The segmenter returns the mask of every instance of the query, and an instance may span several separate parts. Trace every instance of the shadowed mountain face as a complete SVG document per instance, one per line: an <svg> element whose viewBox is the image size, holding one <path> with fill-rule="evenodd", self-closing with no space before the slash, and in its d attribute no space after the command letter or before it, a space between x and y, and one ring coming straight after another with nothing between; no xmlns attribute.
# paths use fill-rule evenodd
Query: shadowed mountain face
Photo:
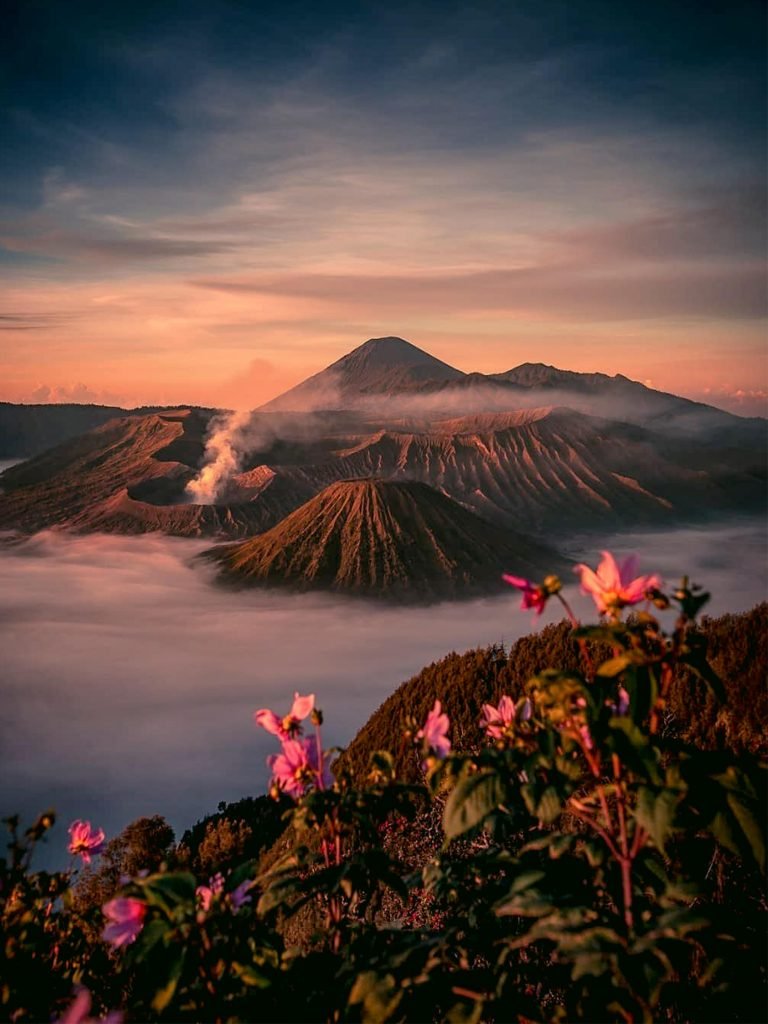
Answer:
<svg viewBox="0 0 768 1024"><path fill-rule="evenodd" d="M184 485L195 476L195 468L203 456L207 417L187 409L167 415L154 414L116 419L95 430L4 472L0 485L0 528L31 532L55 526L81 531L98 531L131 534L159 531L178 536L220 535L234 537L243 536L274 523L287 509L274 510L271 497L257 505L237 506L206 506L184 503Z"/></svg>
<svg viewBox="0 0 768 1024"><path fill-rule="evenodd" d="M181 407L150 407L128 410L116 407L76 404L17 404L0 402L0 458L29 458L98 427L116 418L131 416L144 416L152 412L179 412ZM209 413L213 410L199 410L203 413Z"/></svg>
<svg viewBox="0 0 768 1024"><path fill-rule="evenodd" d="M540 535L559 528L602 528L641 523L650 524L760 506L765 480L754 451L735 452L689 442L672 442L638 426L589 417L569 409L539 409L503 414L485 414L421 424L420 429L382 428L345 446L336 438L337 449L312 462L301 460L301 450L277 444L251 454L249 471L231 479L230 500L252 495L257 485L266 496L272 487L309 499L321 487L343 478L368 477L396 480L420 480L445 493L484 518L510 528Z"/></svg>
<svg viewBox="0 0 768 1024"><path fill-rule="evenodd" d="M373 480L352 480L332 484L268 532L244 542L213 550L209 555L220 562L222 578L238 583L282 585L301 590L315 588L402 600L423 600L466 596L503 589L498 566L508 564L537 578L560 567L560 560L555 552L520 535L493 526L423 483Z"/></svg>

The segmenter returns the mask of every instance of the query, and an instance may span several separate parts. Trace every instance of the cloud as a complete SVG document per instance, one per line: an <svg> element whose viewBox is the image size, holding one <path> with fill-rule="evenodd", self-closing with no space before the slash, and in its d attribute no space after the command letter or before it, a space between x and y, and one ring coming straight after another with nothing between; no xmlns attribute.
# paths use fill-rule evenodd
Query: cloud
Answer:
<svg viewBox="0 0 768 1024"><path fill-rule="evenodd" d="M264 757L273 750L273 739L253 727L252 712L259 707L286 708L294 691L315 692L325 713L327 742L345 744L399 683L449 651L511 640L537 627L512 594L493 600L402 610L322 596L287 596L273 591L233 592L210 585L210 570L191 561L206 544L158 537L71 536L45 532L22 546L0 548L0 640L3 652L0 729L0 814L21 812L27 820L53 803L61 821L48 853L51 862L62 863L66 823L80 816L95 821L111 835L139 815L161 813L180 831L223 801L263 792L268 777ZM595 564L601 546L622 554L638 550L643 571L660 571L671 584L685 571L714 594L713 613L746 609L765 595L763 523L587 539L570 538L572 558ZM573 593L578 614L589 614L589 601ZM543 621L560 617L551 609Z"/></svg>
<svg viewBox="0 0 768 1024"><path fill-rule="evenodd" d="M52 403L57 404L68 403L96 404L121 406L125 401L124 394L92 388L81 382L70 385L55 385L41 384L29 393L25 400L32 403Z"/></svg>
<svg viewBox="0 0 768 1024"><path fill-rule="evenodd" d="M44 234L14 235L0 235L0 242L8 251L101 264L105 262L118 265L129 263L162 260L179 260L206 257L232 251L237 245L231 242L153 237L109 237L79 233L70 233L55 230Z"/></svg>
<svg viewBox="0 0 768 1024"><path fill-rule="evenodd" d="M696 264L709 260L719 264L731 259L760 260L765 252L767 232L766 225L766 194L763 184L744 183L716 196L716 201L708 205L696 205L674 209L640 219L606 225L598 225L556 233L550 236L552 243L565 249L573 249L580 257L593 263L610 261L664 263L684 261Z"/></svg>
<svg viewBox="0 0 768 1024"><path fill-rule="evenodd" d="M190 282L197 287L234 294L294 296L374 309L377 315L414 312L452 314L499 310L543 320L553 319L587 321L646 319L681 316L756 319L767 313L763 264L756 263L737 267L628 270L586 267L579 263L510 268L475 272L413 273L408 275L322 274L286 274L280 277L266 275L236 279L196 278Z"/></svg>
<svg viewBox="0 0 768 1024"><path fill-rule="evenodd" d="M34 314L30 313L8 314L0 313L0 330L12 331L33 330L43 330L55 327L67 321L71 316L53 313L49 314Z"/></svg>

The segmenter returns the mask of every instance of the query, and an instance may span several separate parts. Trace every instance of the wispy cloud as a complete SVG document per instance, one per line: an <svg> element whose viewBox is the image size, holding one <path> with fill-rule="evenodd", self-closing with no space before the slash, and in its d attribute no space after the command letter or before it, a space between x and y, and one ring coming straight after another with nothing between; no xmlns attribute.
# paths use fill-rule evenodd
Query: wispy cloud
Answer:
<svg viewBox="0 0 768 1024"><path fill-rule="evenodd" d="M161 12L149 33L134 23L91 40L71 25L50 36L37 24L36 46L76 48L58 103L30 88L18 93L8 125L30 166L13 178L0 211L0 237L6 249L0 301L11 313L31 311L25 334L62 384L79 378L85 360L90 388L107 388L111 374L152 382L152 400L183 383L197 390L245 375L254 358L282 368L272 382L316 370L371 334L398 333L429 343L455 364L491 370L531 357L578 367L620 357L616 370L657 378L668 389L708 386L743 360L742 386L766 372L760 360L757 319L763 314L764 192L755 102L758 67L746 16L736 11L713 37L706 11L688 27L685 49L673 30L681 18L667 7L630 20L618 9L608 24L588 2L577 19L546 18L534 5L487 4L472 7L446 2L437 20L425 11L365 5L347 20L307 10L302 34L287 28L283 11L267 3L223 20L205 5L193 4L184 34ZM27 393L34 382L31 350L4 355L5 395ZM46 320L53 294L78 316L78 332ZM611 353L600 354L611 331Z"/></svg>

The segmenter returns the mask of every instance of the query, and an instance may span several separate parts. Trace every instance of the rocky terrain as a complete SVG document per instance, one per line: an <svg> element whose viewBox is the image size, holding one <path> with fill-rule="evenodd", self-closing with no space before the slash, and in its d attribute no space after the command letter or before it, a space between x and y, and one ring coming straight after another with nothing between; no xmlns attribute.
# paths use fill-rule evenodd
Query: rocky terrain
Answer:
<svg viewBox="0 0 768 1024"><path fill-rule="evenodd" d="M554 551L523 536L495 527L424 483L363 479L333 483L266 533L236 544L223 546L208 553L221 565L221 578L240 584L284 586L299 590L315 588L390 599L420 601L470 596L503 589L499 566L512 566L515 572L538 578L561 567L561 559Z"/></svg>
<svg viewBox="0 0 768 1024"><path fill-rule="evenodd" d="M132 534L159 531L178 536L223 535L235 537L247 535L277 521L288 509L275 510L270 497L256 504L205 506L184 502L184 485L195 476L195 467L203 455L207 417L196 412L182 410L174 413L118 418L78 438L65 443L37 457L5 471L0 481L0 529L13 529L28 533L51 527Z"/></svg>
<svg viewBox="0 0 768 1024"><path fill-rule="evenodd" d="M210 410L186 409L122 415L6 471L0 478L0 529L30 533L44 528L240 538L267 531L333 483L358 477L402 483L420 482L498 527L548 539L560 533L679 522L766 509L766 424L655 391L619 376L573 373L530 363L501 375L464 374L397 337L371 340L240 423L227 451L231 464L207 503L193 502L184 488L213 457L206 444L212 433L229 429ZM343 403L347 408L314 408L324 401Z"/></svg>
<svg viewBox="0 0 768 1024"><path fill-rule="evenodd" d="M180 407L147 407L129 410L118 407L87 404L64 403L48 404L19 404L0 402L0 459L18 459L29 458L105 424L115 418L130 416L144 416L154 412L169 412L180 411ZM209 414L213 410L200 410Z"/></svg>

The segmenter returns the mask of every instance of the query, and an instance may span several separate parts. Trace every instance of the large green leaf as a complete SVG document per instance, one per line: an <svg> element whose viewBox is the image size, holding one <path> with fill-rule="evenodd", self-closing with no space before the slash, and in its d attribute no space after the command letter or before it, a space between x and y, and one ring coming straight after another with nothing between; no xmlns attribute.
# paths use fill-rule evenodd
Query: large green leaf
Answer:
<svg viewBox="0 0 768 1024"><path fill-rule="evenodd" d="M597 675L601 677L612 678L623 672L632 662L630 655L624 654L624 655L613 657L602 663L597 670Z"/></svg>
<svg viewBox="0 0 768 1024"><path fill-rule="evenodd" d="M526 805L531 814L546 825L553 823L560 813L562 805L562 796L554 786L537 781L536 783L529 783L520 788Z"/></svg>
<svg viewBox="0 0 768 1024"><path fill-rule="evenodd" d="M678 806L682 797L681 792L666 788L657 791L649 787L641 786L638 791L636 811L635 812L637 823L647 831L660 851L665 852L666 841L672 836Z"/></svg>
<svg viewBox="0 0 768 1024"><path fill-rule="evenodd" d="M196 880L192 874L184 872L174 872L165 874L157 874L150 876L143 881L142 886L148 904L157 906L170 914L179 906L185 903L193 903L195 899Z"/></svg>
<svg viewBox="0 0 768 1024"><path fill-rule="evenodd" d="M443 824L446 840L450 841L482 823L487 816L497 809L504 801L506 794L506 788L500 776L494 771L481 771L461 777L453 789L446 803L443 818Z"/></svg>

